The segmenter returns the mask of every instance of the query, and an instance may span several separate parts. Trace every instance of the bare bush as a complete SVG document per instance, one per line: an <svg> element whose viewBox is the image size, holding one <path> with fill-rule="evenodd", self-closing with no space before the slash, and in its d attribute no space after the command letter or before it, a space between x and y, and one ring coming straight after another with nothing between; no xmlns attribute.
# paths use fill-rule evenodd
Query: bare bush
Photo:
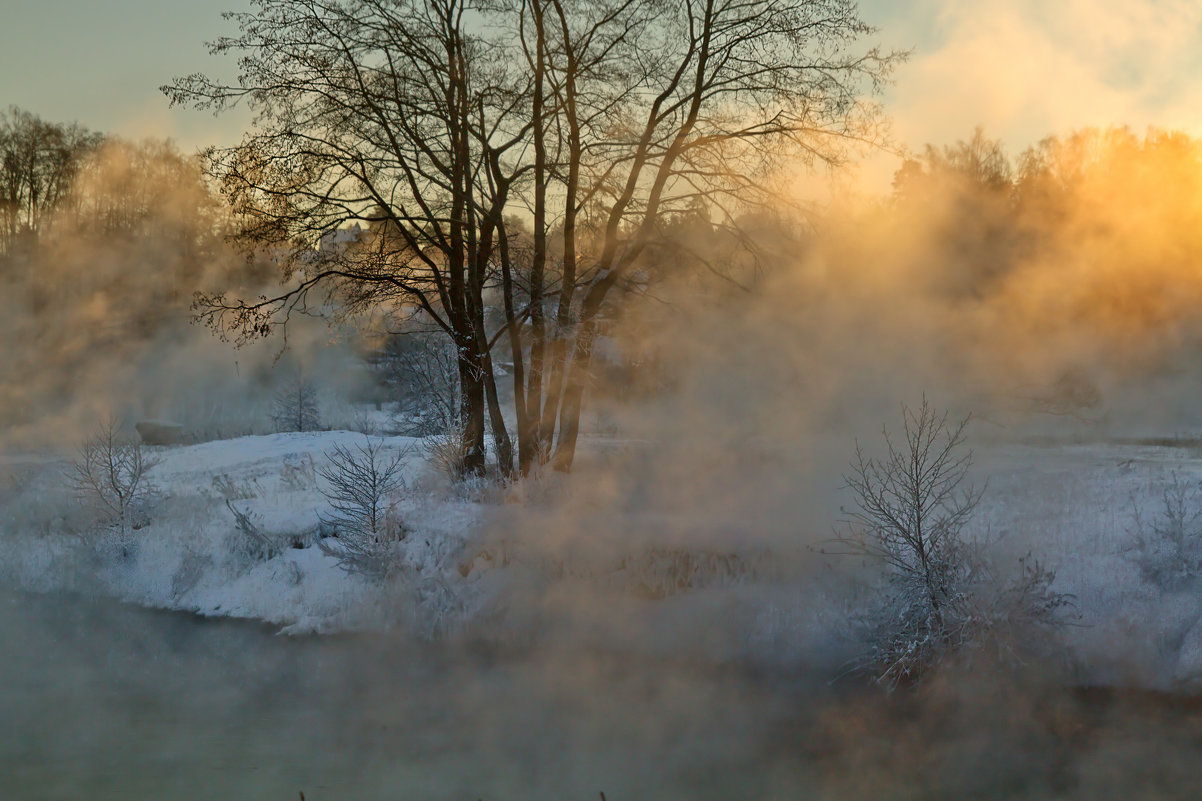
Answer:
<svg viewBox="0 0 1202 801"><path fill-rule="evenodd" d="M366 408L359 406L352 411L348 427L351 430L366 436L378 436L382 433L381 426L377 420L373 418L370 412Z"/></svg>
<svg viewBox="0 0 1202 801"><path fill-rule="evenodd" d="M321 526L328 535L319 541L323 552L335 557L343 569L376 580L384 579L394 573L399 563L395 545L405 537L406 530L397 511L398 494L404 489L402 470L405 453L385 454L382 443L365 437L363 444L350 448L338 445L325 455L326 463L316 471L326 485L321 491L330 505L329 511L321 517Z"/></svg>
<svg viewBox="0 0 1202 801"><path fill-rule="evenodd" d="M1146 579L1165 589L1177 589L1193 577L1202 575L1202 517L1197 488L1185 482L1174 471L1170 483L1162 490L1160 511L1151 521L1145 521L1140 506L1134 505L1136 532L1135 559Z"/></svg>
<svg viewBox="0 0 1202 801"><path fill-rule="evenodd" d="M444 431L426 436L421 444L427 458L437 471L454 482L462 482L467 476L467 451L461 427L453 426Z"/></svg>
<svg viewBox="0 0 1202 801"><path fill-rule="evenodd" d="M152 457L139 440L122 437L116 421L110 421L85 441L73 466L72 486L81 499L95 506L102 517L104 527L110 531L122 556L129 556L134 544L132 532L146 523L146 504L153 491L147 472L161 460Z"/></svg>
<svg viewBox="0 0 1202 801"><path fill-rule="evenodd" d="M262 496L263 490L258 477L252 476L241 479L237 479L228 473L220 473L213 476L211 482L212 488L223 500L242 500Z"/></svg>
<svg viewBox="0 0 1202 801"><path fill-rule="evenodd" d="M453 344L446 341L444 337L414 332L394 335L376 357L374 363L380 380L397 400L396 421L399 430L410 436L422 437L443 434L459 427L459 375L458 354Z"/></svg>
<svg viewBox="0 0 1202 801"><path fill-rule="evenodd" d="M273 396L271 412L272 422L278 432L296 431L301 432L318 430L321 425L321 418L316 387L303 373L298 373Z"/></svg>
<svg viewBox="0 0 1202 801"><path fill-rule="evenodd" d="M264 531L261 518L250 510L236 507L229 498L224 503L234 517L235 523L236 535L230 539L230 552L240 559L252 562L265 561L272 558L282 552L285 546L281 539Z"/></svg>
<svg viewBox="0 0 1202 801"><path fill-rule="evenodd" d="M295 456L291 455L285 457L279 473L280 487L286 491L299 492L308 491L316 486L316 466L310 453Z"/></svg>
<svg viewBox="0 0 1202 801"><path fill-rule="evenodd" d="M178 566L171 579L171 598L177 602L196 587L213 567L214 561L212 554L202 552L186 544Z"/></svg>
<svg viewBox="0 0 1202 801"><path fill-rule="evenodd" d="M973 453L963 447L968 418L950 422L948 414L934 411L925 398L916 413L903 406L903 438L899 444L883 429L886 452L881 458L867 458L857 442L856 457L844 479L854 498L854 506L845 512L844 528L836 538L845 553L867 557L884 566L883 584L871 608L858 619L869 642L869 652L853 666L865 670L886 686L916 681L945 657L991 641L1009 655L1016 655L1016 632L1032 624L1052 624L1070 599L1050 589L1055 574L1032 559L1021 560L1018 578L1000 582L980 540L967 538L965 530L982 498L982 491L967 483Z"/></svg>
<svg viewBox="0 0 1202 801"><path fill-rule="evenodd" d="M668 547L654 547L622 558L619 576L636 595L646 598L661 599L693 590L714 586L732 586L755 578L756 573L753 561L737 553Z"/></svg>

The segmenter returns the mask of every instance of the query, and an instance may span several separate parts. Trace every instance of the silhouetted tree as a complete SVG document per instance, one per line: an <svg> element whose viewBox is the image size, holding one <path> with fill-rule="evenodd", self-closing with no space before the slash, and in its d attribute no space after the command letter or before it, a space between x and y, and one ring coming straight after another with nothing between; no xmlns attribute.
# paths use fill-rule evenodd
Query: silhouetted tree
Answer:
<svg viewBox="0 0 1202 801"><path fill-rule="evenodd" d="M298 372L282 387L273 396L271 412L272 421L277 431L294 431L299 432L319 430L321 424L320 411L316 387L302 372Z"/></svg>
<svg viewBox="0 0 1202 801"><path fill-rule="evenodd" d="M6 112L0 112L0 258L10 255L23 241L27 250L35 245L57 204L66 197L83 162L104 140L103 136L75 124L49 123L30 113L11 106Z"/></svg>
<svg viewBox="0 0 1202 801"><path fill-rule="evenodd" d="M901 217L900 224L908 230L927 230L932 233L928 261L937 266L927 271L938 289L955 297L979 295L986 291L990 282L1003 277L1012 266L1025 240L1016 220L1016 192L1013 169L1000 140L990 140L978 126L971 138L943 148L928 145L921 155L907 160L894 176L893 209Z"/></svg>
<svg viewBox="0 0 1202 801"><path fill-rule="evenodd" d="M163 87L174 103L219 111L245 101L259 120L240 146L211 152L210 167L243 221L242 242L282 253L285 290L253 302L217 294L202 299L202 316L218 328L262 336L308 305L319 286L330 292L320 301L351 310L420 308L453 342L458 354L461 419L468 472L483 471L485 419L492 427L502 473L524 472L549 459L566 471L574 460L581 408L604 307L629 283L665 217L704 199L715 221L734 226L745 208L769 201L765 170L783 155L830 162L840 160L847 142L875 141L876 109L860 99L880 87L899 55L854 51L858 40L871 33L849 0L573 0L516 0L476 5L463 0L258 0L253 12L232 14L241 35L216 41L214 52L240 54L240 80L231 85L196 74ZM511 350L518 439L516 466L497 391L491 352L506 339ZM332 254L315 251L321 235L342 225L369 222L375 235L362 245ZM522 257L506 217L523 210L533 219L528 260ZM488 326L484 293L498 283L504 306L503 324Z"/></svg>

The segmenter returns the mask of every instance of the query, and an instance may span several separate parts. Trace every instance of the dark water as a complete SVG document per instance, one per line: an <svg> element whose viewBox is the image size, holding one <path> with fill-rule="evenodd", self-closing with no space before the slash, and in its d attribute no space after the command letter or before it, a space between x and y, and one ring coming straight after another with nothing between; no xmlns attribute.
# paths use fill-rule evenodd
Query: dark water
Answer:
<svg viewBox="0 0 1202 801"><path fill-rule="evenodd" d="M196 618L80 598L0 594L3 657L0 666L0 799L241 799L365 799L569 799L686 798L796 797L810 781L783 750L765 746L765 739L793 707L790 688L728 670L554 653L503 654L464 646L428 646L382 636L281 637L258 625Z"/></svg>
<svg viewBox="0 0 1202 801"><path fill-rule="evenodd" d="M913 692L833 689L824 682L783 673L767 676L729 667L580 654L553 645L514 653L461 645L433 647L384 636L281 638L264 626L157 612L89 599L0 594L0 799L299 799L495 799L662 799L1197 798L1202 783L1202 703L1178 696L1075 688L993 674L977 665Z"/></svg>

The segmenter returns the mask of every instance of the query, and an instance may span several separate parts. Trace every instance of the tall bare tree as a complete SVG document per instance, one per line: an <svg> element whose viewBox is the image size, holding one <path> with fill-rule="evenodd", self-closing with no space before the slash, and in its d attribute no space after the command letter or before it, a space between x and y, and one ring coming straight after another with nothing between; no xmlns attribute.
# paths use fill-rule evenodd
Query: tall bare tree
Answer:
<svg viewBox="0 0 1202 801"><path fill-rule="evenodd" d="M20 242L35 244L54 208L68 193L81 164L103 142L103 137L76 124L49 123L29 112L11 106L6 112L0 112L0 257L12 254Z"/></svg>
<svg viewBox="0 0 1202 801"><path fill-rule="evenodd" d="M233 87L196 75L164 87L174 102L221 109L245 101L255 109L259 122L238 147L210 153L211 164L236 212L246 221L240 240L252 248L274 250L281 260L286 286L280 295L248 302L219 295L203 299L203 312L215 325L229 325L242 334L265 334L295 311L308 308L314 289L349 309L420 310L451 338L458 350L462 424L470 471L483 471L486 395L492 399L494 428L498 418L482 298L506 191L487 170L505 152L521 145L523 129L510 118L525 92L524 77L511 78L496 44L469 31L469 20L479 13L462 0L357 0L320 2L260 0L254 12L227 15L239 24L242 35L215 42L213 51L242 53L240 84ZM354 221L369 223L375 235L351 248L322 252L313 249L325 233ZM496 431L499 450L507 448L504 427Z"/></svg>
<svg viewBox="0 0 1202 801"><path fill-rule="evenodd" d="M764 170L784 155L837 162L848 142L875 140L876 109L861 99L877 90L900 55L854 48L870 31L847 0L256 0L254 12L227 15L240 26L241 35L216 41L213 52L240 54L241 76L236 86L195 74L163 87L174 103L221 110L243 101L256 111L257 124L238 147L210 152L210 165L245 225L240 239L250 247L276 251L285 271L282 293L252 301L218 295L201 298L201 314L214 325L243 335L266 334L296 311L334 303L347 310L421 311L452 339L458 351L463 440L469 472L483 471L485 422L491 425L502 473L525 472L548 460L566 471L573 463L589 367L605 306L629 283L665 217L704 198L717 224L733 224L748 207L768 201ZM492 351L504 340L512 353L519 456L516 465L494 378ZM354 222L367 222L373 234L352 247L318 251L322 234ZM512 215L532 223L529 260L518 258ZM496 286L503 297L504 322L488 328L486 294Z"/></svg>
<svg viewBox="0 0 1202 801"><path fill-rule="evenodd" d="M602 309L616 290L631 278L666 217L703 200L718 224L734 226L747 207L772 202L765 171L783 156L836 163L850 141L876 140L876 109L860 99L879 88L901 55L854 51L858 40L872 32L848 0L672 0L668 2L566 2L562 0L529 0L527 12L540 47L547 52L547 80L555 99L553 128L560 137L555 174L562 190L555 198L561 211L564 262L550 379L537 425L539 446L547 447L555 434L553 462L558 469L570 469L575 453L581 408ZM578 215L591 208L591 226L601 233L585 249L576 237ZM541 377L543 357L536 330L532 347L533 374ZM532 381L526 405L532 408L543 385Z"/></svg>

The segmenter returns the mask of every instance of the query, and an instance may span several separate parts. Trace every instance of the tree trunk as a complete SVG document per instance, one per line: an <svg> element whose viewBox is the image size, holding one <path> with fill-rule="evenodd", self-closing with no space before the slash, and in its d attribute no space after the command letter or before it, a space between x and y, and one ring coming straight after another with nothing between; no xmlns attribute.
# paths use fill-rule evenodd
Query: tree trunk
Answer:
<svg viewBox="0 0 1202 801"><path fill-rule="evenodd" d="M460 419L462 427L461 437L463 466L463 475L483 475L485 471L485 447L484 442L485 394L482 369L477 354L472 352L476 349L470 345L460 345L458 365L460 382Z"/></svg>
<svg viewBox="0 0 1202 801"><path fill-rule="evenodd" d="M491 353L488 347L487 333L484 321L482 303L478 303L475 313L475 342L481 366L481 373L490 425L492 431L500 474L506 479L512 478L514 472L513 449L499 401Z"/></svg>
<svg viewBox="0 0 1202 801"><path fill-rule="evenodd" d="M576 223L582 153L580 122L578 117L576 81L578 66L566 10L561 0L551 0L559 21L566 60L561 101L563 114L568 122L568 171L564 187L563 226L563 265L555 328L550 347L550 376L545 389L545 399L539 425L538 437L546 453L554 439L556 423L559 415L568 355L567 347L575 289L577 265Z"/></svg>
<svg viewBox="0 0 1202 801"><path fill-rule="evenodd" d="M551 461L554 470L570 473L573 465L579 431L579 424L584 393L587 387L592 354L596 333L596 322L594 314L580 321L570 365L566 368L565 385L560 413L559 434L554 455Z"/></svg>
<svg viewBox="0 0 1202 801"><path fill-rule="evenodd" d="M525 367L521 334L522 322L517 315L514 302L512 265L508 243L508 236L503 224L499 227L498 242L502 273L502 289L508 336L513 364L513 405L515 413L518 444L518 475L527 476L534 464L537 453L533 437L530 431L531 425L525 397Z"/></svg>
<svg viewBox="0 0 1202 801"><path fill-rule="evenodd" d="M545 316L543 302L545 287L547 256L547 185L548 181L546 111L546 34L543 4L544 0L531 0L535 26L535 42L532 108L532 142L534 154L533 175L534 186L533 221L533 248L529 287L531 342L528 378L525 394L526 413L529 423L527 430L535 457L540 463L545 461L548 445L542 438L539 422L541 416L546 352Z"/></svg>

